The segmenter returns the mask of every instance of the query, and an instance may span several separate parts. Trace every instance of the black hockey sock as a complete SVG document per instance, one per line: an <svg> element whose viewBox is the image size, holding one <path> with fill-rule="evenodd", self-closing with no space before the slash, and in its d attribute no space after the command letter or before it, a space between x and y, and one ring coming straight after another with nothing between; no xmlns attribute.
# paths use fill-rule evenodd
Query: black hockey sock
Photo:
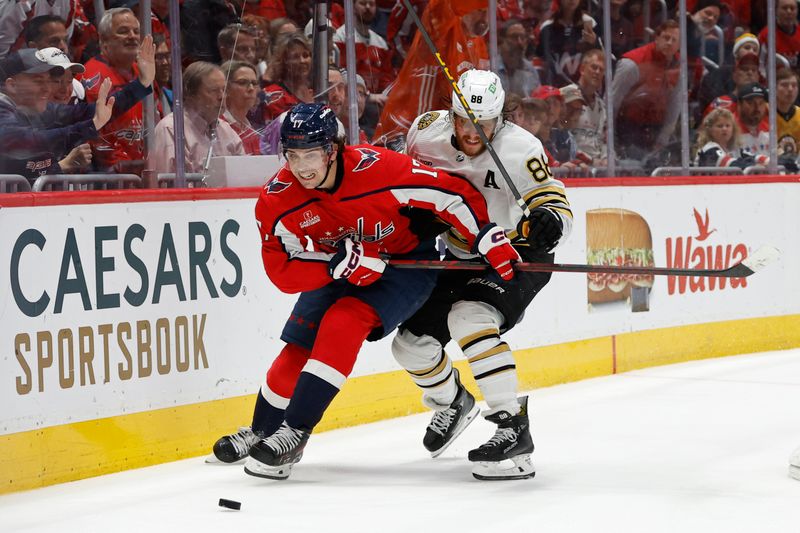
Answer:
<svg viewBox="0 0 800 533"><path fill-rule="evenodd" d="M279 408L272 405L264 398L260 390L257 395L251 427L253 431L268 436L277 431L284 419L285 414L285 410Z"/></svg>
<svg viewBox="0 0 800 533"><path fill-rule="evenodd" d="M300 375L290 403L286 411L286 423L293 428L311 432L321 419L328 406L339 391L339 389L327 381L313 374L303 371Z"/></svg>

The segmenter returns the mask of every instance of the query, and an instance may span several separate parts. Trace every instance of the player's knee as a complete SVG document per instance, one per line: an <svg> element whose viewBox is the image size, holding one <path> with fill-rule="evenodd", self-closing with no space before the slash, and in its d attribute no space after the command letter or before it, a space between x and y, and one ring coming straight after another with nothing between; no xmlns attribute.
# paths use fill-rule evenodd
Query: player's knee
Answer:
<svg viewBox="0 0 800 533"><path fill-rule="evenodd" d="M502 314L494 307L484 302L470 301L459 301L453 305L448 316L448 325L452 338L461 344L461 339L471 336L479 332L490 330L494 330L498 331L504 320Z"/></svg>
<svg viewBox="0 0 800 533"><path fill-rule="evenodd" d="M406 370L419 370L428 368L436 362L442 350L442 346L437 340L432 337L427 335L417 336L407 330L403 329L398 331L392 342L392 353L396 361Z"/></svg>

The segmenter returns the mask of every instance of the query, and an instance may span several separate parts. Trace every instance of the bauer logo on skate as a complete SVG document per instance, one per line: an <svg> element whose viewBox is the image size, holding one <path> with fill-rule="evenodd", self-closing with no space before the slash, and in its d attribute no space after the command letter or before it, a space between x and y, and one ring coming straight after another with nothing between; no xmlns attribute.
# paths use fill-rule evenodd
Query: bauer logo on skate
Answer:
<svg viewBox="0 0 800 533"><path fill-rule="evenodd" d="M711 227L708 208L701 217L700 210L694 208L693 218L697 227L697 234L666 238L666 266L670 268L717 269L727 268L745 259L749 253L745 243L713 242L721 239L720 233ZM691 293L729 289L746 288L747 278L683 277L669 276L667 280L668 295L684 294L687 290Z"/></svg>

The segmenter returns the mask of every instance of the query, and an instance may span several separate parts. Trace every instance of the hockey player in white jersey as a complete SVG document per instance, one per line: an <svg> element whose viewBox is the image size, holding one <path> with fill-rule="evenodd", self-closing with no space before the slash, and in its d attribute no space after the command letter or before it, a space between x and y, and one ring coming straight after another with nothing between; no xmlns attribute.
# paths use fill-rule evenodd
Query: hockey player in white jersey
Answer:
<svg viewBox="0 0 800 533"><path fill-rule="evenodd" d="M459 344L489 408L483 415L499 427L488 442L469 452L468 459L475 463L472 474L479 479L524 479L536 475L530 457L534 447L529 429L527 397L517 398L517 375L513 354L500 335L516 325L535 296L549 281L551 273L517 272L512 280L505 281L493 272L453 270L443 272L429 300L415 315L403 324L393 342L392 349L395 358L423 391L423 403L435 411L422 442L434 458L442 453L479 413L474 398L461 384L457 370L443 348L452 338ZM525 217L516 199L481 140L455 93L451 110L432 111L415 118L407 137L407 152L415 159L468 179L485 196L491 221L504 228L515 228L506 233L524 261L554 262L553 249L571 232L572 218L563 183L553 179L541 141L522 128L504 120L502 114L505 96L500 80L493 72L470 69L458 79L459 88L530 211L530 217ZM447 231L448 258L480 260L455 231Z"/></svg>

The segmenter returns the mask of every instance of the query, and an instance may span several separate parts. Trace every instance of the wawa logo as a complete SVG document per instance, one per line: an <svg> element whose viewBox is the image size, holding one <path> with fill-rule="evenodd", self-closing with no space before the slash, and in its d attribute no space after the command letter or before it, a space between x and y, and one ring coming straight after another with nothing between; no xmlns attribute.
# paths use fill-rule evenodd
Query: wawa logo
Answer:
<svg viewBox="0 0 800 533"><path fill-rule="evenodd" d="M718 237L717 228L711 228L708 208L702 216L697 209L692 209L697 228L697 234L692 236L667 237L666 242L666 260L668 268L712 269L724 269L743 260L747 257L747 248L744 243L730 243L712 244L709 240L713 234ZM669 295L677 294L684 294L688 290L692 293L747 287L747 278L734 278L687 276L668 276L667 285Z"/></svg>

